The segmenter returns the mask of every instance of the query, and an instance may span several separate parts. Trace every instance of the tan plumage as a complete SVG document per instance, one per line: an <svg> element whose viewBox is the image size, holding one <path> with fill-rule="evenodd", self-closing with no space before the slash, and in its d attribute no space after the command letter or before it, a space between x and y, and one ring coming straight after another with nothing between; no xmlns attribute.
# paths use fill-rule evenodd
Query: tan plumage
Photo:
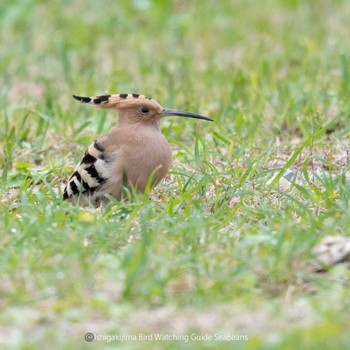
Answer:
<svg viewBox="0 0 350 350"><path fill-rule="evenodd" d="M164 109L158 102L143 95L135 94L117 94L91 97L72 96L83 103L102 108L117 109L119 113L119 118L116 126L107 133L97 138L89 147L82 160L77 166L64 190L63 198L67 199L74 196L87 195L94 201L98 201L102 199L108 194L119 200L124 186L130 189L134 188L140 192L144 192L151 175L152 177L151 187L157 185L165 176L171 164L171 147L160 130L160 118L173 115L208 120L212 119L203 116L187 112L170 109Z"/></svg>

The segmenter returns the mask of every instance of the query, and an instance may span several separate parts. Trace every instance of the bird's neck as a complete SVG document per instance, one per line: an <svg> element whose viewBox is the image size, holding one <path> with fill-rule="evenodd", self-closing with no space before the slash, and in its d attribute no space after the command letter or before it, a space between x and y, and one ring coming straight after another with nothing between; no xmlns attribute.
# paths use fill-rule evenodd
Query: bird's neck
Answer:
<svg viewBox="0 0 350 350"><path fill-rule="evenodd" d="M143 128L160 130L160 119L152 120L139 120L135 119L127 118L120 116L117 122L117 128Z"/></svg>

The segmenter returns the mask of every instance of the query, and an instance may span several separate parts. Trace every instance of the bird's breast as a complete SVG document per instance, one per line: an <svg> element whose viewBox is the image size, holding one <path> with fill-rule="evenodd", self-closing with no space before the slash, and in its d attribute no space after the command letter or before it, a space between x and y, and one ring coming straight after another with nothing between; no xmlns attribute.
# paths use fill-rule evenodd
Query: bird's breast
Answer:
<svg viewBox="0 0 350 350"><path fill-rule="evenodd" d="M138 135L137 139L130 140L130 144L123 146L123 162L127 177L129 182L140 191L143 192L150 177L153 176L152 181L153 186L160 182L165 176L171 164L172 156L171 148L164 136L160 133L150 133L143 135Z"/></svg>

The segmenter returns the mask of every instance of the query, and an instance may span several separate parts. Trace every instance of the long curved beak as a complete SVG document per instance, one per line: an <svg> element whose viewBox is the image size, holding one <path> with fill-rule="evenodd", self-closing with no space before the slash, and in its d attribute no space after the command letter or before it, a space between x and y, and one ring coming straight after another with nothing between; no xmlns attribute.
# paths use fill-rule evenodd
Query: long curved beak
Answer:
<svg viewBox="0 0 350 350"><path fill-rule="evenodd" d="M175 116L186 117L204 120L210 121L214 121L212 119L207 117L196 114L189 112L179 110L171 109L164 109L162 113L161 114L162 117L169 116Z"/></svg>

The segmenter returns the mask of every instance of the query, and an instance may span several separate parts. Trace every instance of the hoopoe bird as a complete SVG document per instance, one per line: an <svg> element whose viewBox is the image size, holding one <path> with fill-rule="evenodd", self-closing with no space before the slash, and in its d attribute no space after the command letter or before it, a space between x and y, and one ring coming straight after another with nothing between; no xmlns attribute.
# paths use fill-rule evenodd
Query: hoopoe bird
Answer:
<svg viewBox="0 0 350 350"><path fill-rule="evenodd" d="M80 163L76 167L73 174L64 188L63 199L76 198L87 196L93 202L100 202L108 195L120 200L125 187L130 190L134 188L139 192L144 192L150 180L151 189L158 184L165 176L172 162L172 153L170 145L160 130L160 120L166 116L176 116L193 118L212 121L210 118L189 112L164 108L155 100L145 96L133 93L134 94L123 94L105 95L90 97L72 96L82 103L100 108L115 109L120 113L116 126L107 133L98 137L88 148Z"/></svg>

